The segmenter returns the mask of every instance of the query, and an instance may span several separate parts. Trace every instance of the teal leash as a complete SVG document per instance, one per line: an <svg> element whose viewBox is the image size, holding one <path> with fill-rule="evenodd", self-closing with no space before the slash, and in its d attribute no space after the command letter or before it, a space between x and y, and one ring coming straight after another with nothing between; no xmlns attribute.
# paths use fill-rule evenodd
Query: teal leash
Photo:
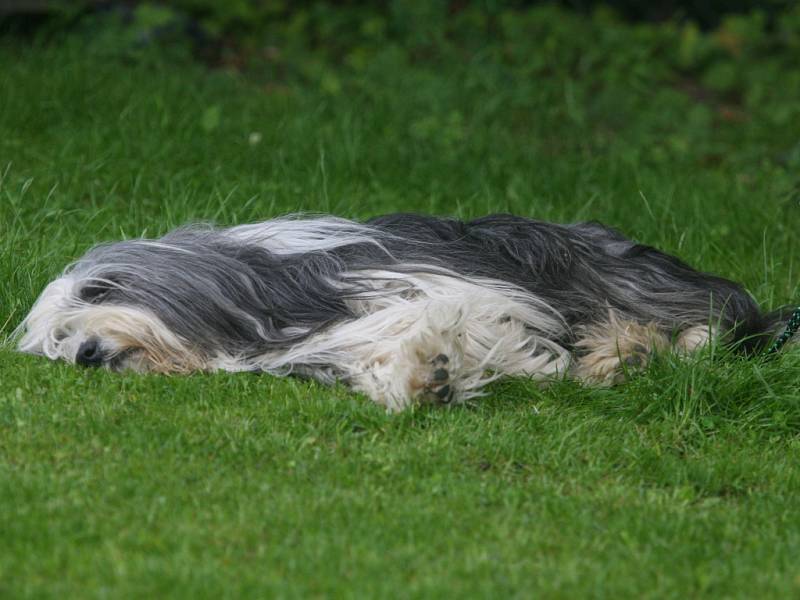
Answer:
<svg viewBox="0 0 800 600"><path fill-rule="evenodd" d="M800 307L797 307L793 312L784 331L772 344L767 351L768 355L778 352L800 328Z"/></svg>

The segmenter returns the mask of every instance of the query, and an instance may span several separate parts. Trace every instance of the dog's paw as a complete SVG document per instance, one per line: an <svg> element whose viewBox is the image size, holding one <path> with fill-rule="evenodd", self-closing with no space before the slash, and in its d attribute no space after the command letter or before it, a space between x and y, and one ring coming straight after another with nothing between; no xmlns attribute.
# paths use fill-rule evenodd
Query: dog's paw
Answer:
<svg viewBox="0 0 800 600"><path fill-rule="evenodd" d="M428 367L429 375L423 384L419 396L421 400L434 403L448 404L453 400L454 394L454 388L451 384L450 370L450 359L448 354L440 353L428 361Z"/></svg>
<svg viewBox="0 0 800 600"><path fill-rule="evenodd" d="M459 377L462 367L462 355L457 345L446 338L442 338L435 343L428 343L417 348L415 354L415 364L410 381L410 395L412 399L423 403L448 404L458 401L458 393Z"/></svg>
<svg viewBox="0 0 800 600"><path fill-rule="evenodd" d="M583 329L584 336L575 343L580 355L573 368L573 375L584 383L592 385L609 386L623 382L628 375L645 368L648 364L653 354L668 349L669 345L668 338L652 323L642 324L615 317L612 312L608 322L595 324Z"/></svg>
<svg viewBox="0 0 800 600"><path fill-rule="evenodd" d="M581 357L575 369L575 374L577 378L589 384L604 386L622 383L628 375L635 371L645 368L650 360L650 352L643 344L635 344L623 355L612 349L603 349L591 352Z"/></svg>
<svg viewBox="0 0 800 600"><path fill-rule="evenodd" d="M463 366L463 353L457 336L447 332L434 332L409 340L404 353L409 367L406 392L410 401L437 404L449 404L458 402Z"/></svg>
<svg viewBox="0 0 800 600"><path fill-rule="evenodd" d="M460 380L463 369L463 353L454 336L442 335L438 332L434 334L416 336L382 353L372 355L350 380L351 387L368 394L371 398L391 411L399 411L415 403L449 404L459 402Z"/></svg>

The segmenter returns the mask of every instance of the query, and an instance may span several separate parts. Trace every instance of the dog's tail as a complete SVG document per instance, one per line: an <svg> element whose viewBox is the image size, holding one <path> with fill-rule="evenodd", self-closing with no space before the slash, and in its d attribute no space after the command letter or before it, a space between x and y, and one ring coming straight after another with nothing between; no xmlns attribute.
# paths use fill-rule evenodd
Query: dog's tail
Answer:
<svg viewBox="0 0 800 600"><path fill-rule="evenodd" d="M788 343L795 343L800 339L800 335L794 336L800 325L800 308L796 305L786 305L764 315L764 329L770 337L770 346L766 349L770 352L774 352L779 350Z"/></svg>
<svg viewBox="0 0 800 600"><path fill-rule="evenodd" d="M794 323L800 316L794 314L799 308L795 305L786 305L772 311L762 314L756 323L751 323L747 331L742 331L736 336L739 340L740 348L748 354L756 354L766 352L774 352L781 349L786 343L800 341L800 335L794 336L798 323Z"/></svg>

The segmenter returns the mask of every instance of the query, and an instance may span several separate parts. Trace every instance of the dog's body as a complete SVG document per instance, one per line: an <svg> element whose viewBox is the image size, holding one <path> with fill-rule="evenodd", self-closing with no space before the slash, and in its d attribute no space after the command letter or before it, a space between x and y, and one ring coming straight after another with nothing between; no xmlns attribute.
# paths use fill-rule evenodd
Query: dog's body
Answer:
<svg viewBox="0 0 800 600"><path fill-rule="evenodd" d="M189 372L199 370L260 371L310 376L324 382L343 381L390 409L398 410L417 400L460 401L478 395L483 384L504 374L542 379L565 374L596 384L614 383L627 367L642 366L653 350L693 351L715 337L744 347L767 343L782 320L781 314L764 315L741 286L721 278L697 272L673 257L630 241L617 232L594 223L557 225L502 214L468 221L400 214L360 223L332 217L290 217L226 229L191 227L177 230L158 240L133 240L95 247L46 289L20 327L20 350L91 366L164 372Z"/></svg>

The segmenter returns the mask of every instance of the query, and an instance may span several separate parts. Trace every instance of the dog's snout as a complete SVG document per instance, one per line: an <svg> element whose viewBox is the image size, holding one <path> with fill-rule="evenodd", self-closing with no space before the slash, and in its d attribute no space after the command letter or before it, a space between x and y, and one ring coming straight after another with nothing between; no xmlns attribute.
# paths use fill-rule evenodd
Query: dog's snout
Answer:
<svg viewBox="0 0 800 600"><path fill-rule="evenodd" d="M103 354L99 341L91 339L84 342L79 347L76 357L76 363L84 366L93 367L100 366L103 362Z"/></svg>

